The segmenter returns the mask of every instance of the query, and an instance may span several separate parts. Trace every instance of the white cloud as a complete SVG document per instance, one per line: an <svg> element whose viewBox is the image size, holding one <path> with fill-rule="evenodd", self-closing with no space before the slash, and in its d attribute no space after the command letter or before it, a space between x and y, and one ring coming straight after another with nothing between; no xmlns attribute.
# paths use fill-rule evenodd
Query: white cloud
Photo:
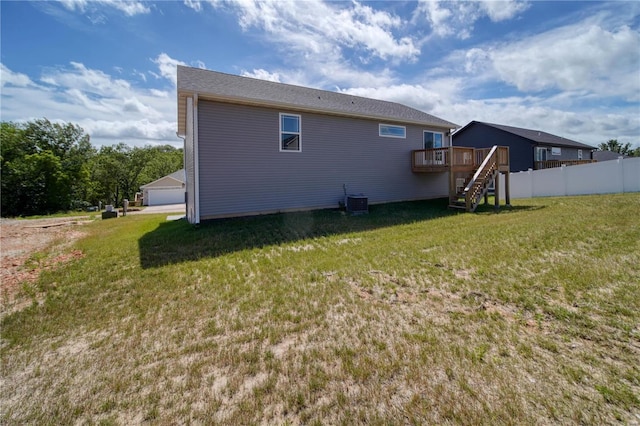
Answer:
<svg viewBox="0 0 640 426"><path fill-rule="evenodd" d="M186 66L186 63L172 58L165 53L161 53L157 58L150 60L158 66L160 74L151 73L157 77L162 77L171 81L175 87L177 83L177 65L181 65Z"/></svg>
<svg viewBox="0 0 640 426"><path fill-rule="evenodd" d="M72 11L78 11L82 13L91 8L95 8L96 5L102 5L111 7L122 12L128 16L133 16L139 14L145 14L150 12L150 9L144 2L127 0L128 1L116 0L61 0L63 6Z"/></svg>
<svg viewBox="0 0 640 426"><path fill-rule="evenodd" d="M102 96L112 96L116 94L123 96L131 90L130 84L127 80L113 78L102 71L89 69L85 67L82 63L74 62L70 62L71 69L61 69L59 68L46 70L42 76L41 81L47 84L63 88L74 88L90 94Z"/></svg>
<svg viewBox="0 0 640 426"><path fill-rule="evenodd" d="M197 0L184 0L184 4L188 7L198 12L202 11L202 2Z"/></svg>
<svg viewBox="0 0 640 426"><path fill-rule="evenodd" d="M491 21L496 22L512 19L520 13L528 9L530 5L526 2L510 0L509 1L499 0L484 0L479 3L481 11L484 11Z"/></svg>
<svg viewBox="0 0 640 426"><path fill-rule="evenodd" d="M317 0L301 2L297 1L261 1L245 0L234 2L228 2L228 6L239 14L240 24L245 30L253 27L262 29L274 40L288 50L335 55L342 48L357 49L380 59L415 60L419 54L419 50L410 37L397 37L392 30L401 28L403 23L400 18L386 11L378 11L357 2L350 3L347 7L339 3L329 4Z"/></svg>
<svg viewBox="0 0 640 426"><path fill-rule="evenodd" d="M274 74L263 69L255 69L250 72L246 71L242 71L241 74L242 76L254 78L264 80L275 82L281 82L279 73L275 72Z"/></svg>
<svg viewBox="0 0 640 426"><path fill-rule="evenodd" d="M514 18L529 7L528 3L512 0L488 0L476 2L460 1L445 1L421 0L413 13L412 24L419 24L424 18L431 29L431 34L440 37L454 37L460 39L467 39L471 36L476 21L485 16L493 22L503 21Z"/></svg>
<svg viewBox="0 0 640 426"><path fill-rule="evenodd" d="M148 89L137 87L127 81L117 78L102 71L88 68L83 63L73 62L68 66L45 70L39 80L32 80L25 75L13 72L3 64L0 64L2 72L2 120L25 121L45 117L53 121L73 122L79 125L89 134L94 145L108 145L123 142L133 145L142 145L150 143L180 145L181 141L175 136L176 126L176 102L171 100L176 98L175 85L170 90ZM160 55L158 62L159 73L171 80L171 74L168 64L176 61L169 57Z"/></svg>
<svg viewBox="0 0 640 426"><path fill-rule="evenodd" d="M9 85L21 87L25 87L30 86L34 84L28 76L24 74L14 72L7 68L4 64L0 64L0 87L4 88L5 85Z"/></svg>
<svg viewBox="0 0 640 426"><path fill-rule="evenodd" d="M403 84L378 87L366 87L343 89L339 91L354 95L396 102L430 113L438 108L438 105L447 104L453 99L459 97L458 88L460 87L459 80L446 78L425 82L422 84Z"/></svg>
<svg viewBox="0 0 640 426"><path fill-rule="evenodd" d="M192 66L198 68L202 69L206 69L206 66L204 62L199 60L192 61Z"/></svg>
<svg viewBox="0 0 640 426"><path fill-rule="evenodd" d="M492 48L489 53L491 63L500 79L524 92L552 89L565 90L585 90L605 96L624 96L630 101L640 101L640 49L640 33L625 26L615 29L606 29L596 24L585 22L538 35L513 44Z"/></svg>
<svg viewBox="0 0 640 426"><path fill-rule="evenodd" d="M176 122L164 120L154 121L142 118L137 120L114 121L104 120L96 120L88 119L81 122L81 125L93 138L122 141L135 140L144 140L146 144L151 141L156 141L161 144L170 141L176 146Z"/></svg>

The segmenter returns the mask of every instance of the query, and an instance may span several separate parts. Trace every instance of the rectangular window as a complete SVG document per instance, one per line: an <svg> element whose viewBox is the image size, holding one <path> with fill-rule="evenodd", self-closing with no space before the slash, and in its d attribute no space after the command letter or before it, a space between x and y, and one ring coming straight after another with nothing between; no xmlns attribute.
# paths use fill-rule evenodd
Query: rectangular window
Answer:
<svg viewBox="0 0 640 426"><path fill-rule="evenodd" d="M561 154L561 148L559 147L552 147L551 152L552 155L555 156L560 156Z"/></svg>
<svg viewBox="0 0 640 426"><path fill-rule="evenodd" d="M286 151L301 152L301 115L280 113L280 151Z"/></svg>
<svg viewBox="0 0 640 426"><path fill-rule="evenodd" d="M423 134L424 145L424 149L443 148L443 134L438 132L424 131Z"/></svg>
<svg viewBox="0 0 640 426"><path fill-rule="evenodd" d="M383 124L379 124L379 136L383 137L402 138L406 138L406 127L402 126Z"/></svg>
<svg viewBox="0 0 640 426"><path fill-rule="evenodd" d="M578 160L582 160L583 158L583 153L581 149L578 149L577 153L578 157Z"/></svg>

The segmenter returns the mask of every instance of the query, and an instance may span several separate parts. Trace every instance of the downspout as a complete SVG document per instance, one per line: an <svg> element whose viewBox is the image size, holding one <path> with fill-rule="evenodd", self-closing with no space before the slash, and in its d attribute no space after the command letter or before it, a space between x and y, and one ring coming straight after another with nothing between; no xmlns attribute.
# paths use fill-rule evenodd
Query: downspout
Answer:
<svg viewBox="0 0 640 426"><path fill-rule="evenodd" d="M185 187L185 193L188 193L186 192L188 188L187 182L188 177L186 171L186 135L180 135L179 132L176 132L176 136L181 139L182 139L183 143L183 170L185 170L184 177L185 177L185 181L184 183L187 187ZM185 198L185 216L188 220L188 206L186 202L186 196Z"/></svg>
<svg viewBox="0 0 640 426"><path fill-rule="evenodd" d="M193 117L194 163L194 181L195 203L195 214L196 216L195 221L196 225L200 223L200 199L199 176L199 149L198 136L199 132L198 123L198 95L196 92L193 97Z"/></svg>
<svg viewBox="0 0 640 426"><path fill-rule="evenodd" d="M452 133L454 132L450 128L448 132L449 140L448 154L449 160L449 203L451 203L455 195L455 174L453 170L453 165L454 157L452 139Z"/></svg>

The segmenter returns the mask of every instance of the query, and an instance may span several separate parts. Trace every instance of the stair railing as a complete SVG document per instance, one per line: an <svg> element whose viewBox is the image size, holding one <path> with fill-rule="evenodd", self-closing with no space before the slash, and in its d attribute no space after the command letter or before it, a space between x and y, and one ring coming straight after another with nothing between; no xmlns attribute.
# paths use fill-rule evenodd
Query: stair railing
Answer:
<svg viewBox="0 0 640 426"><path fill-rule="evenodd" d="M494 145L486 156L481 164L478 168L469 182L464 189L465 202L467 211L473 211L472 206L477 200L481 182L477 182L481 179L486 179L494 170L496 166L496 153L499 146Z"/></svg>

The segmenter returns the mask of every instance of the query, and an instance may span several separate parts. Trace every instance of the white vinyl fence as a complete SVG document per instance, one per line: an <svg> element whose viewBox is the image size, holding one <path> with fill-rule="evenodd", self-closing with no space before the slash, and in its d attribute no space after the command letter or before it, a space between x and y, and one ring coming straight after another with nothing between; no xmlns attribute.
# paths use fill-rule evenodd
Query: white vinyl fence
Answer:
<svg viewBox="0 0 640 426"><path fill-rule="evenodd" d="M640 192L640 158L618 158L620 159L588 164L540 170L532 170L510 174L511 199L521 198L614 193ZM500 198L504 200L504 176L501 174Z"/></svg>

